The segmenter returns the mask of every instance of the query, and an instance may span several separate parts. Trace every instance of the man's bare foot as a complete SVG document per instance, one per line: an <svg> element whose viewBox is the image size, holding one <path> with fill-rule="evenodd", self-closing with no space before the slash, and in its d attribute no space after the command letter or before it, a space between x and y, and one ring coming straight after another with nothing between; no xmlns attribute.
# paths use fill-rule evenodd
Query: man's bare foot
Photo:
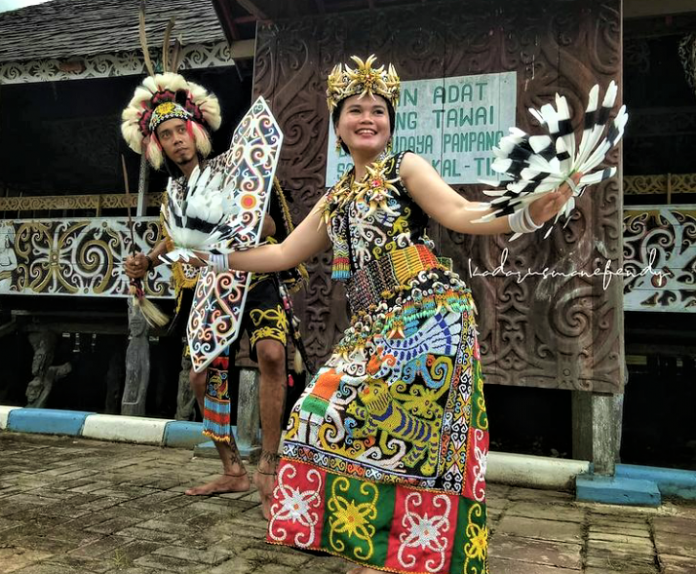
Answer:
<svg viewBox="0 0 696 574"><path fill-rule="evenodd" d="M255 475L254 480L256 486L258 490L261 501L261 508L263 516L266 520L270 520L271 516L270 510L273 497L273 490L275 482L275 473L268 473L258 470Z"/></svg>
<svg viewBox="0 0 696 574"><path fill-rule="evenodd" d="M205 496L217 494L240 492L247 492L250 488L250 481L247 473L246 472L236 475L232 475L224 474L210 482L200 486L187 489L184 494L191 496Z"/></svg>
<svg viewBox="0 0 696 574"><path fill-rule="evenodd" d="M347 574L383 574L382 572L377 570L366 567L361 567L359 566L349 570Z"/></svg>
<svg viewBox="0 0 696 574"><path fill-rule="evenodd" d="M255 484L258 490L261 501L263 518L270 521L271 515L270 510L272 502L277 467L279 460L279 455L273 452L264 450L262 452L254 479Z"/></svg>

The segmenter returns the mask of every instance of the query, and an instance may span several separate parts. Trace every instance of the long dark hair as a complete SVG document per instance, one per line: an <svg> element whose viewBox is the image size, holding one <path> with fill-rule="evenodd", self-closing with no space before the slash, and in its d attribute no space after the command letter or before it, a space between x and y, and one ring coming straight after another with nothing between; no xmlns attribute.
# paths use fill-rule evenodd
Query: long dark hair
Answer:
<svg viewBox="0 0 696 574"><path fill-rule="evenodd" d="M391 103L384 97L378 94L375 95L381 98L386 103L390 124L390 135L393 136L395 128L395 111ZM334 128L337 126L340 116L342 110L346 101L349 98L345 98L339 102L332 112L332 119ZM346 154L350 153L346 144L341 140L341 147Z"/></svg>

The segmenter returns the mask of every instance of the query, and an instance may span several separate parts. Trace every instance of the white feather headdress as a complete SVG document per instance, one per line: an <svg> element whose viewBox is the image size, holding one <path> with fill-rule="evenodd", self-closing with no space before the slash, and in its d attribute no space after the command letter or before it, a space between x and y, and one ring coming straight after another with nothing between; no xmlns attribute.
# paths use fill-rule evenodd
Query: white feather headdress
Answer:
<svg viewBox="0 0 696 574"><path fill-rule="evenodd" d="M175 19L170 20L165 31L162 58L163 73L156 73L149 55L149 51L145 28L145 17L144 8L141 4L140 17L140 39L146 66L150 75L137 87L131 100L122 115L121 133L131 149L139 154L145 153L149 162L158 170L163 160L162 149L151 127L151 119L159 105L170 103L178 104L189 115L196 148L203 157L207 157L211 150L210 140L206 130L216 131L221 123L220 105L216 96L197 84L188 81L177 72L181 62L182 49L177 39L170 53L170 38Z"/></svg>

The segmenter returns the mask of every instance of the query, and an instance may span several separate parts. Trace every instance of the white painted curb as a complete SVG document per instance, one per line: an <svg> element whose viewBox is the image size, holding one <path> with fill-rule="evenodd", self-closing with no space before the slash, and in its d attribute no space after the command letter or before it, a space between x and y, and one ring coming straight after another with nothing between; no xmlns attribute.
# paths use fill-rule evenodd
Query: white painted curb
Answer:
<svg viewBox="0 0 696 574"><path fill-rule="evenodd" d="M583 461L494 452L488 454L486 477L487 482L534 488L574 490L576 477L581 474L589 474L590 462ZM163 445L167 425L174 421L170 419L162 419L113 415L92 414L86 417L81 435L82 437L108 441L130 442L144 444ZM10 412L22 407L0 406L0 430L6 430Z"/></svg>
<svg viewBox="0 0 696 574"><path fill-rule="evenodd" d="M7 427L10 412L21 407L0 406L0 430L5 430Z"/></svg>
<svg viewBox="0 0 696 574"><path fill-rule="evenodd" d="M532 488L573 490L575 486L575 480L578 475L589 473L590 465L589 461L583 461L494 452L489 452L486 473L486 481L492 483L499 483Z"/></svg>
<svg viewBox="0 0 696 574"><path fill-rule="evenodd" d="M116 415L105 415L95 414L87 417L83 428L82 437L111 441L128 442L161 445L163 440L166 426L172 420L138 417L128 417Z"/></svg>

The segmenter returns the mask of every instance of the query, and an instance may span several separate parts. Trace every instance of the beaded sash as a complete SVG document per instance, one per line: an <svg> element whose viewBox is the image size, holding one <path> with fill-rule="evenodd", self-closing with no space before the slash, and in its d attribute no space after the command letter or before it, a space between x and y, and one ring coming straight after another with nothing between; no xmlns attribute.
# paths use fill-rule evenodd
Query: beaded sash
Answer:
<svg viewBox="0 0 696 574"><path fill-rule="evenodd" d="M422 271L437 268L445 269L434 254L425 245L420 244L397 250L369 263L364 267L354 273L346 283L346 290L353 314L362 311L368 311L371 305L377 304L391 293L399 288L407 286L407 282Z"/></svg>

